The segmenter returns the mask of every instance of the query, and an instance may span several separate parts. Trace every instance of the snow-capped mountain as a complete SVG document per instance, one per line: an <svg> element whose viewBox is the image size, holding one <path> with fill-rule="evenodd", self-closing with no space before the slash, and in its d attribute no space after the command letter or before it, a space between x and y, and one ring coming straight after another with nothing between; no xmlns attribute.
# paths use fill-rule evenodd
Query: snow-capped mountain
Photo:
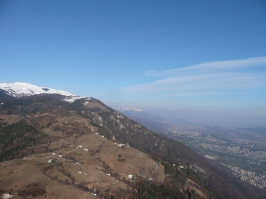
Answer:
<svg viewBox="0 0 266 199"><path fill-rule="evenodd" d="M29 96L39 94L58 94L66 96L74 96L69 92L63 91L61 90L57 90L45 87L39 87L35 85L30 84L28 83L16 82L14 83L0 83L0 89L1 89L7 92L5 93L7 94L14 97L18 97Z"/></svg>
<svg viewBox="0 0 266 199"><path fill-rule="evenodd" d="M119 108L116 109L120 112L129 111L141 112L144 112L144 110L137 108L123 107Z"/></svg>
<svg viewBox="0 0 266 199"><path fill-rule="evenodd" d="M151 121L162 122L168 121L170 120L159 115L154 114L147 111L143 110L139 108L121 107L122 108L117 108L116 110L129 117L141 123L139 119L143 119Z"/></svg>
<svg viewBox="0 0 266 199"><path fill-rule="evenodd" d="M0 91L4 92L5 95L17 98L22 97L35 95L44 94L59 94L64 96L66 97L62 100L72 103L70 102L74 102L77 99L86 98L71 94L70 92L59 90L54 89L45 87L41 87L27 83L17 82L14 83L0 83Z"/></svg>

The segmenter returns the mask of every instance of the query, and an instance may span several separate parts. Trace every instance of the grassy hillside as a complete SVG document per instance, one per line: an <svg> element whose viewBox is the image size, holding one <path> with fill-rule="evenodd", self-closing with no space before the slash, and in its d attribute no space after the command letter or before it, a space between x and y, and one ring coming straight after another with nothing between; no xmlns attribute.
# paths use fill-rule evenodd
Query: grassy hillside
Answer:
<svg viewBox="0 0 266 199"><path fill-rule="evenodd" d="M0 132L4 139L0 140L2 161L31 155L35 161L47 162L49 158L54 159L51 152L66 154L63 162L58 157L54 166L47 163L46 171L41 174L59 183L75 187L75 182L71 170L73 163L92 164L99 161L102 168L97 167L92 173L98 175L96 170L112 172L112 175L125 184L125 188L117 187L115 191L99 182L103 176L94 181L86 179L80 181L79 191L87 192L91 190L90 185L97 182L102 197L135 198L174 198L209 198L263 198L261 192L224 173L199 155L183 144L150 131L144 127L108 107L97 99L81 99L71 103L64 102L59 95L41 95L11 100L0 106L0 115L1 121ZM134 159L143 158L155 162L153 169L146 170L149 166ZM119 153L108 148L107 142L111 145L115 143L124 144ZM141 151L133 155L124 154L127 145ZM77 154L79 144L90 146L85 154ZM131 181L127 180L127 173L141 176ZM164 168L164 178L158 177L158 168ZM35 160L36 156L30 154L43 154L42 159ZM6 171L1 172L3 176L10 178ZM93 149L92 145L99 142L101 140L97 147ZM9 189L14 189L15 183L11 184ZM2 192L5 187L1 179ZM67 155L68 150L75 150ZM27 193L28 188L24 186L25 192ZM37 186L41 191L43 186ZM18 174L12 174L14 178ZM54 172L59 174L51 174Z"/></svg>

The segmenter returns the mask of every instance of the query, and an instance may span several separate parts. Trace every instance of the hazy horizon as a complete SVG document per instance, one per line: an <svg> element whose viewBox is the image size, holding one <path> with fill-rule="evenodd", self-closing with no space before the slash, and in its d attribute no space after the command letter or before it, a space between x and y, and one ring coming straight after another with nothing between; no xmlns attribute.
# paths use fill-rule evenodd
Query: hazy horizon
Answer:
<svg viewBox="0 0 266 199"><path fill-rule="evenodd" d="M254 127L266 127L265 120L264 112L260 111L262 115L257 114L256 110L252 110L245 112L240 110L238 111L230 110L230 108L217 111L207 110L197 108L193 109L180 108L180 109L175 110L159 109L161 108L155 109L143 108L141 109L149 113L163 117L167 119L174 120L178 120L186 122L191 122L195 124L202 125L214 125L228 127L236 128L247 127L245 128ZM108 105L112 108L116 110L122 107L119 107ZM133 108L140 108L138 107L130 107Z"/></svg>

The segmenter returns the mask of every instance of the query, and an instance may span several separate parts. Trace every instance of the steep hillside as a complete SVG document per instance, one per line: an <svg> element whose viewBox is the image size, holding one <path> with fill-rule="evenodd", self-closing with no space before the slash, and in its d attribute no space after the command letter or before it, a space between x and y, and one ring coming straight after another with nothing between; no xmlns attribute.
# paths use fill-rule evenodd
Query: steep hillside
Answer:
<svg viewBox="0 0 266 199"><path fill-rule="evenodd" d="M16 158L27 158L23 160L11 160L12 165L20 164L15 161L22 162L29 168L29 163L25 163L28 158L37 164L56 173L47 175L42 169L40 174L44 184L36 186L43 189L47 192L57 194L55 190L46 186L47 178L54 179L62 186L68 185L73 187L77 185L74 179L59 177L63 175L68 175L73 169L71 165L76 162L86 164L98 164L103 167L90 171L93 179L83 179L82 188L78 188L78 192L73 193L79 198L83 192L89 191L94 193L91 189L93 183L97 183L98 197L107 198L112 196L122 198L231 198L263 198L262 193L222 172L196 153L181 143L152 132L118 112L110 108L95 98L78 98L69 102L65 100L65 96L54 94L42 94L6 100L1 98L0 115L1 151L1 161ZM4 179L16 179L17 168L6 168L1 171L0 190L13 190L15 196L21 189L27 192L34 182L30 180L27 185L18 186L15 180L7 186ZM96 170L109 172L113 175L120 175L116 179L123 182L125 186L113 188L109 185L104 185L99 182L102 177L98 177ZM47 162L49 158L54 159L52 153L66 155L66 159L57 158L52 170ZM140 177L127 182L127 174ZM77 146L87 146L88 152L83 150ZM2 162L1 165L8 165L10 162ZM143 158L144 162L141 162L135 158ZM107 147L115 146L115 151ZM85 154L75 154L82 150ZM159 174L158 168L164 168ZM40 167L34 167L37 172ZM132 153L136 149L141 151ZM42 153L42 156L33 155ZM60 183L65 180L69 182ZM70 169L63 172L66 168ZM129 150L128 154L124 153Z"/></svg>

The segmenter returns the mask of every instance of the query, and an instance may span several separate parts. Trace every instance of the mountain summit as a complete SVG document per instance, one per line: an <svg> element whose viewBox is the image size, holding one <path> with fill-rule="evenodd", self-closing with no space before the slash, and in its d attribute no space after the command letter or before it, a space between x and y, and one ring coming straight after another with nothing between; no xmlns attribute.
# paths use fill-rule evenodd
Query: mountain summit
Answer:
<svg viewBox="0 0 266 199"><path fill-rule="evenodd" d="M27 83L20 82L16 82L14 83L0 83L0 95L5 95L5 98L13 98L11 97L17 98L35 95L44 94L58 94L66 97L65 98L61 99L70 103L74 102L77 99L81 99L86 97L81 97L73 94L69 92L45 87L41 87Z"/></svg>
<svg viewBox="0 0 266 199"><path fill-rule="evenodd" d="M16 82L14 83L0 83L0 89L6 91L6 95L7 94L14 97L18 97L29 96L39 94L58 94L66 96L75 96L69 92L60 90L57 90L45 87L39 87L35 85L30 84L28 83Z"/></svg>

